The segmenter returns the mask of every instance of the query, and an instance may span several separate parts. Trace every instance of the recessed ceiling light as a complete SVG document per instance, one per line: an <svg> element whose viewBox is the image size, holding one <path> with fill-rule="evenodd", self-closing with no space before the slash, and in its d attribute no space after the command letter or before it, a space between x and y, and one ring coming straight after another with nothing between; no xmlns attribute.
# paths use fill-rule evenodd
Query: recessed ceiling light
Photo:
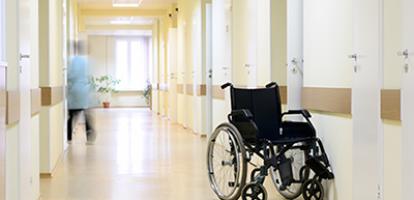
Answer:
<svg viewBox="0 0 414 200"><path fill-rule="evenodd" d="M113 0L112 6L115 7L139 7L143 0Z"/></svg>
<svg viewBox="0 0 414 200"><path fill-rule="evenodd" d="M112 20L111 19L110 24L119 25L123 25L132 24L132 21L128 20Z"/></svg>

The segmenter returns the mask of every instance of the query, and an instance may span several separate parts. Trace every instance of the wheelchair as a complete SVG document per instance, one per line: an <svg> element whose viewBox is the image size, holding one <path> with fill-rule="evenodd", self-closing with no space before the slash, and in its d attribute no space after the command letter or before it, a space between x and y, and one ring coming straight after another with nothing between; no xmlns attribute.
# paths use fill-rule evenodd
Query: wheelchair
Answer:
<svg viewBox="0 0 414 200"><path fill-rule="evenodd" d="M266 177L270 174L277 191L286 199L295 199L302 195L304 200L322 200L324 196L323 180L330 180L334 178L324 147L320 139L316 137L316 131L310 120L311 114L306 110L296 110L282 113L279 88L273 81L264 88L251 89L241 88L235 88L230 82L221 86L222 90L230 86L232 111L228 116L228 123L224 123L218 126L209 139L207 153L207 166L210 185L215 194L222 200L236 200L241 196L243 200L266 200L268 196L266 189L263 185ZM304 120L291 121L282 119L289 115L301 115ZM251 162L255 155L262 164L258 166ZM248 178L247 175L249 162L254 168Z"/></svg>

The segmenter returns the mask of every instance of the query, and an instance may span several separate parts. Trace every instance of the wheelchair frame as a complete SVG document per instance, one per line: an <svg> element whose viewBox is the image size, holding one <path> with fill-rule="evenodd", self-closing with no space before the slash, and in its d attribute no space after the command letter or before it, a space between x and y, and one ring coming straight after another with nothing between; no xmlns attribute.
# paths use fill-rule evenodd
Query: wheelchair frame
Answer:
<svg viewBox="0 0 414 200"><path fill-rule="evenodd" d="M211 168L210 163L208 163L210 177L210 183L215 193L223 200L233 200L238 199L241 194L243 200L252 199L267 200L267 193L263 185L265 179L269 174L269 170L279 171L280 178L282 182L280 187L287 187L292 183L301 184L301 193L306 200L319 200L323 199L324 193L321 181L325 179L329 180L334 178L326 152L320 139L315 137L291 139L291 140L272 141L265 139L259 139L254 142L245 140L240 132L235 125L234 118L242 118L246 120L252 120L253 116L249 110L243 109L234 110L227 116L229 123L224 123L217 128L226 126L230 129L236 129L230 131L234 138L241 141L230 143L240 143L240 144L230 144L231 148L235 145L238 150L235 152L240 152L242 157L241 165L246 170L246 165L251 162L252 157L255 155L259 157L263 160L263 165L254 169L250 175L250 183L245 185L246 174L243 175L239 184L232 187L240 187L234 195L227 197L220 195L212 180L211 176L214 172ZM299 172L300 180L295 180L292 174L291 164L294 162L285 157L285 153L294 149L298 149L303 152L305 162ZM311 116L307 110L297 110L282 113L281 118L287 115L302 115L308 124L314 129L313 125L310 120ZM209 149L208 154L210 154L210 146L217 141L212 137L209 142ZM277 87L277 83L269 83L265 88ZM234 86L228 82L227 84L222 85L222 89ZM281 175L281 168L287 169L287 174ZM318 193L313 193L314 188L318 188ZM289 180L285 181L282 179L285 175ZM288 199L293 199L299 197L296 195ZM313 171L313 178L308 178ZM279 192L285 188L277 188ZM212 155L208 155L208 162L210 157ZM235 167L235 172L239 169ZM310 190L306 191L307 186ZM311 191L310 193L305 193Z"/></svg>

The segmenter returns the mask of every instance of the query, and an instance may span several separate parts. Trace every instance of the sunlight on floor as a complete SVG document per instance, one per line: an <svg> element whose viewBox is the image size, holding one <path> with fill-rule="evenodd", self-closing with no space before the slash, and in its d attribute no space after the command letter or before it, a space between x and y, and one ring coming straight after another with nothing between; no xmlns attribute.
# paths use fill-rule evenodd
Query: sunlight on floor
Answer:
<svg viewBox="0 0 414 200"><path fill-rule="evenodd" d="M178 125L170 123L167 119L155 116L147 109L109 109L107 110L95 110L94 114L96 119L97 139L95 145L85 145L86 139L83 125L78 126L72 143L65 154L62 161L56 168L53 178L47 179L41 179L41 200L134 200L139 199L158 200L213 200L217 199L210 188L206 172L206 147L207 139L195 135ZM269 191L275 190L270 185Z"/></svg>

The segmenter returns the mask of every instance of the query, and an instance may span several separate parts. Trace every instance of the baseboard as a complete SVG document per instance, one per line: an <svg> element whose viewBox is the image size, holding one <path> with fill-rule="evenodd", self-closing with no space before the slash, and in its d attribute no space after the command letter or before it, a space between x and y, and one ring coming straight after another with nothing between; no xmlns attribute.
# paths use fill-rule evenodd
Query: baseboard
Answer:
<svg viewBox="0 0 414 200"><path fill-rule="evenodd" d="M67 150L64 150L59 157L59 158L51 172L41 172L40 174L40 178L49 179L49 178L53 178L54 173L55 174L57 167L60 163L63 163L63 158L66 151Z"/></svg>

